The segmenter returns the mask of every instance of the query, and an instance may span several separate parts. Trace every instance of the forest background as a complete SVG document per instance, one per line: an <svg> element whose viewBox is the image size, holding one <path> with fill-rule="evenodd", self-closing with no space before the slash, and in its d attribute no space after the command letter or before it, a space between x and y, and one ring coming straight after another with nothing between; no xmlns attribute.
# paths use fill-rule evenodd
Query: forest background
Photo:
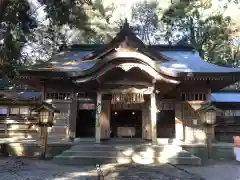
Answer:
<svg viewBox="0 0 240 180"><path fill-rule="evenodd" d="M240 4L239 0L149 0L147 1L141 0L61 0L0 0L0 58L1 78L9 80L16 75L16 69L20 67L30 66L38 62L50 59L52 55L59 52L59 48L64 45L79 44L103 44L109 42L116 34L126 18L138 37L147 44L190 44L198 50L202 58L211 63L225 66L236 67L240 67Z"/></svg>

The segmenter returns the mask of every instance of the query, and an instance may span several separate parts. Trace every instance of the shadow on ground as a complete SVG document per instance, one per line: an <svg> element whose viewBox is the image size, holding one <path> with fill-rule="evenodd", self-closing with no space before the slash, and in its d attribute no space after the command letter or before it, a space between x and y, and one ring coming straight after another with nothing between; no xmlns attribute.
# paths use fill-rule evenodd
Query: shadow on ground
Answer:
<svg viewBox="0 0 240 180"><path fill-rule="evenodd" d="M89 166L68 166L59 164L55 164L50 161L36 160L32 160L21 158L9 157L11 158L6 158L0 159L0 174L1 172L0 180L12 179L17 180L27 179L30 180L45 180L49 179L54 180L98 180L99 178L96 167L95 165ZM147 165L131 164L127 165L111 164L103 165L102 164L101 169L104 176L104 180L168 180L185 180L189 179L194 180L200 180L201 178L193 174L188 173L169 164L155 165Z"/></svg>

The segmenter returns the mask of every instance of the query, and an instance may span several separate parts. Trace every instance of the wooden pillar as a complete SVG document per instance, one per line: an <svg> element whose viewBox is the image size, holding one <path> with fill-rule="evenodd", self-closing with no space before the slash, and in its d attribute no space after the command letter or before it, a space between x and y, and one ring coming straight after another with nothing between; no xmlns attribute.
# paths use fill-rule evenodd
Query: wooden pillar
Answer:
<svg viewBox="0 0 240 180"><path fill-rule="evenodd" d="M157 133L156 129L157 113L156 99L156 95L154 91L151 94L150 113L151 111L151 132L152 142L153 144L157 144Z"/></svg>
<svg viewBox="0 0 240 180"><path fill-rule="evenodd" d="M46 126L42 126L40 129L40 137L42 142L41 149L41 158L45 159L46 157L47 146L48 128ZM41 93L41 102L42 104L45 100L46 92L45 82L43 82Z"/></svg>
<svg viewBox="0 0 240 180"><path fill-rule="evenodd" d="M185 113L184 108L185 105L183 101L181 104L181 117L183 128L183 139L182 139L185 143L186 137L186 127L185 116L184 111Z"/></svg>
<svg viewBox="0 0 240 180"><path fill-rule="evenodd" d="M101 132L101 139L105 139L105 140L110 138L110 115L111 117L110 110L110 106L111 104L109 100L102 100L101 116L100 120Z"/></svg>
<svg viewBox="0 0 240 180"><path fill-rule="evenodd" d="M47 145L48 131L48 127L47 126L43 126L42 129L42 152L41 156L44 160L46 158L47 152Z"/></svg>
<svg viewBox="0 0 240 180"><path fill-rule="evenodd" d="M41 93L41 102L43 103L45 100L46 92L45 83L43 82Z"/></svg>
<svg viewBox="0 0 240 180"><path fill-rule="evenodd" d="M100 115L102 107L102 96L101 92L97 92L96 107L96 116L95 131L95 137L96 143L100 143L101 139L101 130Z"/></svg>
<svg viewBox="0 0 240 180"><path fill-rule="evenodd" d="M75 91L72 91L71 96L71 101L69 109L69 113L68 126L68 135L70 139L74 139L76 136L76 125L77 115L78 105L78 101L75 95Z"/></svg>
<svg viewBox="0 0 240 180"><path fill-rule="evenodd" d="M45 101L46 91L45 83L44 80L42 84L41 95L41 103L43 103ZM44 130L41 126L40 131L40 138L43 138L44 132Z"/></svg>

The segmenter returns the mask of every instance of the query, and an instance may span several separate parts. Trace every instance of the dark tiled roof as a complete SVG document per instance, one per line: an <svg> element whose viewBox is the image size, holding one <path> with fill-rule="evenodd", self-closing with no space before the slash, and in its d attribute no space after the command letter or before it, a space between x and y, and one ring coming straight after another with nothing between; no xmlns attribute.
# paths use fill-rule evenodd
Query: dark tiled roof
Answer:
<svg viewBox="0 0 240 180"><path fill-rule="evenodd" d="M52 74L48 76L55 76L65 78L83 76L87 76L103 67L107 63L111 64L116 59L121 58L128 61L137 59L150 66L160 73L170 76L179 77L179 74L198 73L230 73L235 74L240 72L240 69L234 68L223 67L208 63L202 59L197 51L195 51L193 47L187 44L165 45L157 45L147 46L138 38L135 35L127 22L125 22L124 26L116 36L110 43L102 45L74 45L62 48L62 51L52 57L49 61L39 64L37 64L28 69L21 70L20 73L25 74L23 73L34 75L43 75L47 72ZM112 55L111 59L107 58Z"/></svg>
<svg viewBox="0 0 240 180"><path fill-rule="evenodd" d="M0 91L0 97L6 99L14 99L23 100L36 99L40 98L41 94L40 92L23 91L21 92L13 91L9 90L10 91Z"/></svg>
<svg viewBox="0 0 240 180"><path fill-rule="evenodd" d="M240 68L234 68L224 67L209 63L205 61L199 56L198 52L192 51L162 51L159 50L158 52L172 60L170 61L162 61L160 58L159 61L155 61L156 68L167 70L174 72L182 72L189 73L187 72L198 73L213 73L220 72L224 73L231 72L240 72ZM77 73L83 73L95 67L95 66L99 61L98 59L85 61L81 60L86 54L91 53L86 51L82 52L72 51L64 51L56 55L49 61L37 66L33 66L30 70L48 71L59 72L67 72L71 74Z"/></svg>
<svg viewBox="0 0 240 180"><path fill-rule="evenodd" d="M22 84L16 84L12 85L14 84L6 81L8 80L0 79L0 96L1 98L14 99L14 98L26 100L26 99L39 98L41 94L40 92L34 89L28 88L26 85Z"/></svg>
<svg viewBox="0 0 240 180"><path fill-rule="evenodd" d="M193 49L195 48L190 45L182 44L184 45L178 44L171 45L169 44L156 44L158 45L153 45L145 46L151 49L154 49L162 51L188 51L195 50ZM72 44L74 45L67 46L63 48L61 48L61 51L92 51L90 52L95 51L104 46L104 44Z"/></svg>

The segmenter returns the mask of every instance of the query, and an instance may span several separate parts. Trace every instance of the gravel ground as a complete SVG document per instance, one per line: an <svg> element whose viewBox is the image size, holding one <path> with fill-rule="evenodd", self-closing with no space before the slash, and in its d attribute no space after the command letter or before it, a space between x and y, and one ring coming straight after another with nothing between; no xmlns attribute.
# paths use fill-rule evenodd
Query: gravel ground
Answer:
<svg viewBox="0 0 240 180"><path fill-rule="evenodd" d="M211 161L200 168L188 166L181 166L181 168L183 168L189 172L196 174L197 174L202 177L206 180L240 180L240 163L235 161Z"/></svg>
<svg viewBox="0 0 240 180"><path fill-rule="evenodd" d="M105 177L106 180L114 180L112 179L121 180L191 180L200 180L202 179L198 176L191 174L187 173L172 166L168 164L164 164L164 165L126 165L120 166L113 168L114 170L112 171L107 175Z"/></svg>
<svg viewBox="0 0 240 180"><path fill-rule="evenodd" d="M67 166L59 165L51 163L51 161L32 160L26 159L16 158L8 158L0 159L0 180L97 180L97 172L95 167L87 167ZM155 166L153 165L150 166L146 165L115 165L105 165L101 167L103 173L105 177L104 180L185 180L189 179L194 180L200 180L196 175L189 174L174 167L168 164Z"/></svg>

